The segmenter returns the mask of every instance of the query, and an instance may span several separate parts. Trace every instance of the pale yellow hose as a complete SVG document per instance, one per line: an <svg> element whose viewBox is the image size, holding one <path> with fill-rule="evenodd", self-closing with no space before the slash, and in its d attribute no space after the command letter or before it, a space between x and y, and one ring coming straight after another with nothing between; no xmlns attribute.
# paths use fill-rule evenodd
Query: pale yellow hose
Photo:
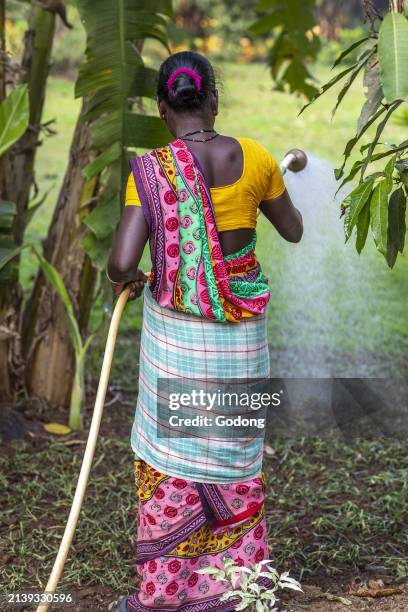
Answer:
<svg viewBox="0 0 408 612"><path fill-rule="evenodd" d="M88 439L75 493L65 530L53 568L45 589L45 593L54 593L61 577L70 546L72 542L85 493L95 449L100 426L111 367L119 323L130 293L130 288L124 288L118 299L111 320L99 382ZM51 604L47 602L37 607L37 612L46 612Z"/></svg>

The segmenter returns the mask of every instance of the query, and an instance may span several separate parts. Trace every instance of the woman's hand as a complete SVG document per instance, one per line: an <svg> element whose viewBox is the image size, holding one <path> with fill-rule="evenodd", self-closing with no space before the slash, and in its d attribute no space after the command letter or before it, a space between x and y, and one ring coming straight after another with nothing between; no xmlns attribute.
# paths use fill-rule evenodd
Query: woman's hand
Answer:
<svg viewBox="0 0 408 612"><path fill-rule="evenodd" d="M111 283L112 288L116 296L119 296L125 287L130 287L129 300L133 300L140 296L143 292L144 286L148 281L148 277L140 270L138 269L136 273L135 278L131 281L127 283L119 284L115 283Z"/></svg>

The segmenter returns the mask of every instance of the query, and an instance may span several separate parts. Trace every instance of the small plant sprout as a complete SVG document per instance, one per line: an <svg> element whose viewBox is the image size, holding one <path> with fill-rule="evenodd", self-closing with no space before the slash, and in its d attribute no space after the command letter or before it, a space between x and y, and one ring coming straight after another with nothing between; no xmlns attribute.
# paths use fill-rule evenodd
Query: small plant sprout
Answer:
<svg viewBox="0 0 408 612"><path fill-rule="evenodd" d="M209 566L195 571L200 574L207 574L230 588L220 597L221 602L231 599L239 600L235 608L236 611L245 610L257 612L262 612L278 610L277 605L279 601L276 594L281 589L289 588L298 591L302 590L299 582L289 576L289 572L285 572L280 575L270 564L272 560L264 560L255 564L250 568L236 565L231 557L223 557L224 569ZM270 586L265 586L264 582L269 582Z"/></svg>

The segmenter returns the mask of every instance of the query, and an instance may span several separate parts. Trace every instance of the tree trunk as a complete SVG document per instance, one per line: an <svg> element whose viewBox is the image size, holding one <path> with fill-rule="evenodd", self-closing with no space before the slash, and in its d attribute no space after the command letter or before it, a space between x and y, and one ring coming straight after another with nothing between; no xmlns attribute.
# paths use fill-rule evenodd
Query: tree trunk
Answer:
<svg viewBox="0 0 408 612"><path fill-rule="evenodd" d="M323 37L329 40L338 40L341 28L352 23L354 17L361 17L361 4L359 0L344 0L340 3L333 0L324 0L317 6L316 10L318 21L321 29L321 33Z"/></svg>
<svg viewBox="0 0 408 612"><path fill-rule="evenodd" d="M86 180L81 172L90 159L89 149L91 137L89 127L82 119L83 111L81 111L73 137L68 165L53 217L44 249L44 256L59 270L74 306L74 310L81 327L81 332L85 335L89 317L96 272L80 244L87 230L82 223L86 203L92 201L98 187L96 179ZM52 405L69 405L74 374L74 353L68 330L66 314L60 299L39 272L24 314L23 324L24 352L28 355L27 378L26 382L29 390L33 395L44 398Z"/></svg>
<svg viewBox="0 0 408 612"><path fill-rule="evenodd" d="M396 12L403 13L404 11L404 0L390 0L390 9L392 12Z"/></svg>
<svg viewBox="0 0 408 612"><path fill-rule="evenodd" d="M13 228L13 239L17 246L22 243L27 220L27 212L31 186L34 180L34 163L37 146L39 145L39 134L55 26L55 13L36 5L32 6L29 27L25 35L25 43L23 56L21 81L28 84L30 109L29 127L22 137L0 161L0 197L4 200L15 202L17 212ZM21 291L15 274L1 284L0 293L0 397L12 398L15 392L21 385L21 360L19 346Z"/></svg>
<svg viewBox="0 0 408 612"><path fill-rule="evenodd" d="M5 0L0 0L0 55L0 102L5 98L5 94L6 90L5 85L5 76L6 72L5 68L6 48L5 22L5 21Z"/></svg>

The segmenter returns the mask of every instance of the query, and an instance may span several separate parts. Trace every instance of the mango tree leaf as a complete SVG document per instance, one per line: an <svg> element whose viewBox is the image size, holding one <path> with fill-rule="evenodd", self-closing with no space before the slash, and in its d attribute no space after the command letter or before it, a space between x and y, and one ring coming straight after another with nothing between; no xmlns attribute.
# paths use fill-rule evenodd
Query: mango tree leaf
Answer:
<svg viewBox="0 0 408 612"><path fill-rule="evenodd" d="M365 51L359 59L355 68L352 72L350 76L341 90L338 96L335 106L332 111L332 117L333 117L338 107L357 76L360 72L362 68L366 65L369 59L375 51L371 49Z"/></svg>
<svg viewBox="0 0 408 612"><path fill-rule="evenodd" d="M374 138L371 142L365 159L361 169L361 180L362 180L366 169L368 165L372 160L372 156L373 152L379 141L379 139L389 119L392 114L398 107L401 103L403 102L399 100L390 105L385 116L382 121L378 124L376 132Z"/></svg>
<svg viewBox="0 0 408 612"><path fill-rule="evenodd" d="M366 122L362 128L358 130L355 136L350 140L347 143L343 153L344 159L341 167L335 170L335 176L338 181L343 175L345 165L354 147L361 137L368 129L386 110L386 107L380 109Z"/></svg>
<svg viewBox="0 0 408 612"><path fill-rule="evenodd" d="M371 202L367 201L361 211L358 218L357 223L356 249L359 255L360 254L366 242L370 221L370 203Z"/></svg>
<svg viewBox="0 0 408 612"><path fill-rule="evenodd" d="M26 84L15 87L7 97L0 103L0 157L22 136L28 127L29 119L29 104L28 89Z"/></svg>
<svg viewBox="0 0 408 612"><path fill-rule="evenodd" d="M373 65L367 64L365 68L363 84L366 100L362 108L358 121L357 132L360 132L368 121L371 116L376 112L384 96L380 79L380 71L378 59Z"/></svg>
<svg viewBox="0 0 408 612"><path fill-rule="evenodd" d="M357 160L353 165L349 172L349 173L343 180L336 190L336 195L344 185L351 181L352 181L355 176L359 171L361 168L363 163L361 160ZM339 174L342 169L335 169L334 171L335 177L338 181L342 174Z"/></svg>
<svg viewBox="0 0 408 612"><path fill-rule="evenodd" d="M374 240L377 248L382 254L386 255L387 245L388 219L388 197L390 189L389 180L385 178L380 181L374 189L370 202L370 206L371 228Z"/></svg>
<svg viewBox="0 0 408 612"><path fill-rule="evenodd" d="M367 36L363 38L353 43L353 44L343 51L342 51L333 64L332 69L338 66L346 56L350 54L352 51L371 38L370 36Z"/></svg>
<svg viewBox="0 0 408 612"><path fill-rule="evenodd" d="M371 194L373 186L374 180L371 177L359 185L345 198L343 205L347 206L347 210L344 224L345 228L345 235L346 241L348 240L356 223L361 211Z"/></svg>
<svg viewBox="0 0 408 612"><path fill-rule="evenodd" d="M396 163L396 169L398 170L400 177L400 179L403 184L407 189L408 187L408 158L404 158L406 159L399 159Z"/></svg>
<svg viewBox="0 0 408 612"><path fill-rule="evenodd" d="M374 162L405 150L408 145L408 141L405 141L396 147L392 147L388 150L371 156L371 162ZM346 184L351 181L362 167L366 160L366 157L362 160L357 160L353 165L349 173L339 186L336 193ZM341 177L338 174L341 169L337 169L339 170L335 170L335 175L337 179ZM377 177L375 173L369 176Z"/></svg>
<svg viewBox="0 0 408 612"><path fill-rule="evenodd" d="M396 155L394 155L387 163L385 168L384 170L384 174L387 179L389 182L389 189L391 192L392 184L392 176L394 171L396 159Z"/></svg>
<svg viewBox="0 0 408 612"><path fill-rule="evenodd" d="M387 254L386 259L390 268L394 267L398 252L402 253L404 248L406 229L406 223L405 219L407 199L403 187L399 187L390 196L388 210L388 233Z"/></svg>
<svg viewBox="0 0 408 612"><path fill-rule="evenodd" d="M408 96L408 21L402 14L392 11L384 17L379 30L378 50L381 73L381 80L384 93L386 100L391 103L396 100L406 100Z"/></svg>
<svg viewBox="0 0 408 612"><path fill-rule="evenodd" d="M329 81L321 87L320 91L305 105L302 108L299 113L299 115L303 113L306 108L307 108L333 86L343 78L349 73L357 67L358 63L356 61L352 66L348 67L339 73Z"/></svg>

